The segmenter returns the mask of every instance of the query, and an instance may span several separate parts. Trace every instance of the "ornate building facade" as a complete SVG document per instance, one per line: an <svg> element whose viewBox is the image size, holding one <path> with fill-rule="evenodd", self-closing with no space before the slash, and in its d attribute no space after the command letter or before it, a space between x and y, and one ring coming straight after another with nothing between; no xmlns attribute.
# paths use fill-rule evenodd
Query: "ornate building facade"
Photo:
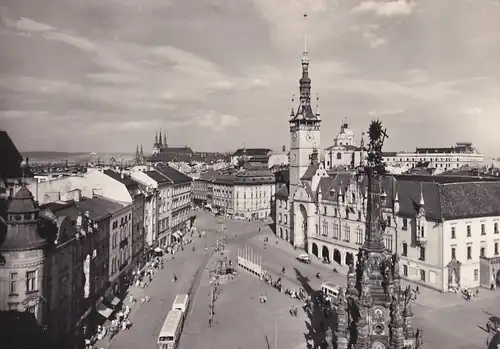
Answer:
<svg viewBox="0 0 500 349"><path fill-rule="evenodd" d="M500 182L496 180L466 177L391 175L385 175L380 179L383 192L381 210L386 226L383 233L385 248L392 252L398 252L400 259L401 277L441 292L453 291L459 287L471 288L492 283L500 284L500 269L494 265L500 260L500 193ZM327 172L328 167L318 160L318 154L311 141L315 140L319 150L318 137L307 133L316 128L319 134L319 117L307 119L293 112L290 127L291 158L289 181L276 189L276 201L274 218L277 236L315 256L346 265L353 261L360 247L366 239L367 179L353 170L332 172ZM344 129L344 137L337 137L339 142L352 144L354 137ZM310 79L301 79L302 94L307 97ZM306 66L308 62L303 60L303 77ZM302 132L302 140L296 132Z"/></svg>

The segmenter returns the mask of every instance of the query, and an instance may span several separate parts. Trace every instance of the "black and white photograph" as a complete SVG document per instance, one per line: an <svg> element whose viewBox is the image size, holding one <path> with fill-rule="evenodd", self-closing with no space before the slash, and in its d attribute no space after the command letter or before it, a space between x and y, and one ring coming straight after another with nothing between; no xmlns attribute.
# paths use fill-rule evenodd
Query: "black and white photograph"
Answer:
<svg viewBox="0 0 500 349"><path fill-rule="evenodd" d="M500 233L500 12L499 0L0 0L0 349L500 349Z"/></svg>

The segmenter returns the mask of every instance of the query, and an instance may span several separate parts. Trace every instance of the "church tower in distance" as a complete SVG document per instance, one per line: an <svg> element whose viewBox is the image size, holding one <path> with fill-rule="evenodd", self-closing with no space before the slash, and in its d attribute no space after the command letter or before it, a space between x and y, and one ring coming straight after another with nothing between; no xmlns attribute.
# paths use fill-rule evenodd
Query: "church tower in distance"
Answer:
<svg viewBox="0 0 500 349"><path fill-rule="evenodd" d="M402 349L406 347L415 347L415 338L412 327L412 318L411 306L412 298L411 289L402 290L400 285L399 260L397 253L391 255L384 247L384 233L386 226L381 213L381 182L386 170L382 159L382 146L386 136L380 121L373 121L370 126L369 133L370 140L367 163L362 171L367 178L366 233L364 243L360 249L358 255L356 268L351 263L347 278L347 289L345 293L342 289L339 296L338 317L336 335L337 349Z"/></svg>
<svg viewBox="0 0 500 349"><path fill-rule="evenodd" d="M320 143L320 125L321 121L319 113L319 108L314 113L311 103L311 80L309 76L309 61L307 49L307 41L305 35L305 45L302 60L302 76L299 81L299 105L296 111L292 108L289 122L290 128L290 197L292 198L300 183L302 177L311 163L311 155L319 153ZM305 20L308 14L304 14Z"/></svg>

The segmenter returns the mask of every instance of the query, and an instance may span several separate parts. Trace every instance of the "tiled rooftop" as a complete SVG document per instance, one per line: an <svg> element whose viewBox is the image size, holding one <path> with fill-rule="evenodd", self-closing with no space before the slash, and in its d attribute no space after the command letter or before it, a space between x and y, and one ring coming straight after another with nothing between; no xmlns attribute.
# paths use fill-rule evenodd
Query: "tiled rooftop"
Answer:
<svg viewBox="0 0 500 349"><path fill-rule="evenodd" d="M162 167L157 167L156 170L169 179L174 184L190 183L192 180L192 178L173 168L169 166L160 166Z"/></svg>

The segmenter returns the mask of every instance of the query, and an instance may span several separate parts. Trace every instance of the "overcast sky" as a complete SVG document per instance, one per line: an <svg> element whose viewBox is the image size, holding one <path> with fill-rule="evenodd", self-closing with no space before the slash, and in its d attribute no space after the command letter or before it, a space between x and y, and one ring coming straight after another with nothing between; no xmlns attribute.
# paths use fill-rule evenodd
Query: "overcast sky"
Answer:
<svg viewBox="0 0 500 349"><path fill-rule="evenodd" d="M322 148L331 145L344 117L358 136L373 118L382 119L390 134L384 150L412 150L417 146L447 146L467 139L489 156L499 156L500 101L500 0L421 0L417 1L297 0L0 0L0 127L6 129L20 150L100 151L134 151L138 142L149 152L156 131L166 130L169 145L189 145L196 150L230 150L241 146L279 148L283 144L289 145L288 120L292 94L298 92L301 53L304 46L304 12L308 11L307 36L313 94L319 93L322 119Z"/></svg>

